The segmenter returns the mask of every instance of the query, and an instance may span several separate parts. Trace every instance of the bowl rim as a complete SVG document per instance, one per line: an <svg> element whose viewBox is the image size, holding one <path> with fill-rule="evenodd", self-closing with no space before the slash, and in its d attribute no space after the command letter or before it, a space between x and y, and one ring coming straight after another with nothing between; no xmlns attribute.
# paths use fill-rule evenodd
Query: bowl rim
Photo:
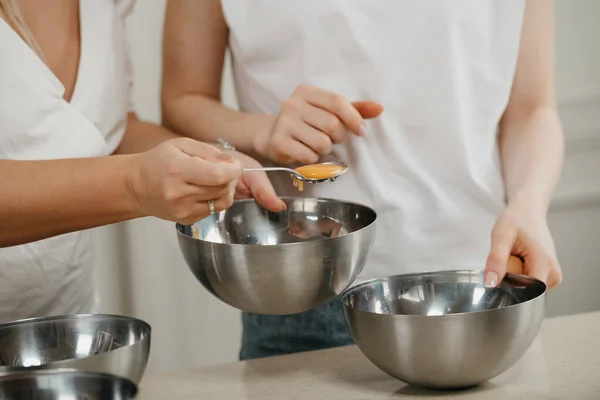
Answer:
<svg viewBox="0 0 600 400"><path fill-rule="evenodd" d="M370 279L349 287L338 296L344 308L358 312L375 315L411 318L423 318L434 319L451 318L469 315L475 315L484 313L499 312L523 305L532 303L541 299L547 294L547 285L542 281L527 275L510 273L506 273L505 277L502 282L508 277L523 279L531 282L536 285L541 285L542 291L540 294L531 299L515 304L500 308L485 310L438 315L420 315L404 314L380 313L358 309L350 306L346 303L345 299L350 293L370 284L378 282L388 282L392 279L397 278L408 278L417 276L421 277L442 274L481 275L484 270L476 269L457 269L453 270L446 270L430 271L418 273L396 274L383 277Z"/></svg>
<svg viewBox="0 0 600 400"><path fill-rule="evenodd" d="M150 324L145 321L138 318L115 314L99 313L80 313L78 314L70 314L35 317L20 319L3 323L0 324L0 331L7 328L29 324L33 323L58 321L65 320L72 320L77 319L81 320L86 319L111 319L124 320L137 323L143 326L148 331L148 335L150 335L152 328Z"/></svg>
<svg viewBox="0 0 600 400"><path fill-rule="evenodd" d="M193 226L199 222L212 217L207 217L192 224L185 224L175 223L175 228L178 236L183 238L190 239L195 242L208 245L221 246L251 248L269 248L282 247L315 245L313 244L339 240L366 230L372 228L377 221L378 215L374 209L361 203L326 197L314 197L292 196L280 196L281 200L290 199L299 199L312 200L318 202L334 202L361 207L373 213L373 220L361 228L344 235L332 238L326 238L318 240L290 243L283 243L275 245L252 244L232 243L227 243L213 242L192 237L182 232L182 228ZM246 203L250 202L257 203L256 199L245 199L235 200L233 204L240 203ZM215 215L221 214L228 209L215 213Z"/></svg>
<svg viewBox="0 0 600 400"><path fill-rule="evenodd" d="M151 325L145 321L137 318L122 315L97 313L81 313L81 314L63 315L58 315L21 319L0 324L0 331L6 328L13 328L34 323L58 321L80 319L78 320L91 319L112 319L123 320L138 323L147 331L143 338L135 342L107 352L75 358L68 358L31 366L13 365L0 365L0 375L7 373L17 373L29 371L40 370L72 369L68 367L59 367L62 365L102 356L108 353L116 352L130 348L150 339L152 331Z"/></svg>

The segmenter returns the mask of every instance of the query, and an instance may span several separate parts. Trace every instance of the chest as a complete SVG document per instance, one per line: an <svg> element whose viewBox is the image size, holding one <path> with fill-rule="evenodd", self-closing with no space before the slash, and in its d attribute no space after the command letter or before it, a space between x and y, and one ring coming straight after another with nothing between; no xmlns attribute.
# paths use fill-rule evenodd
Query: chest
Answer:
<svg viewBox="0 0 600 400"><path fill-rule="evenodd" d="M493 120L504 106L512 82L521 30L524 0L455 0L448 2L429 0L306 0L301 2L268 0L221 0L230 32L230 43L239 99L242 106L253 111L276 112L281 102L290 95L299 84L311 84L340 94L351 99L372 99L386 105L385 119L401 119L403 124L412 128L426 123L433 130L453 124L457 126L463 124L461 111L479 113Z"/></svg>
<svg viewBox="0 0 600 400"><path fill-rule="evenodd" d="M29 14L31 30L42 40L38 44L47 55L44 63L4 20L0 20L0 54L6 55L0 64L0 99L4 99L0 108L0 157L24 159L97 155L112 151L119 144L125 128L129 102L130 79L123 13L115 0L82 0L77 3L68 3L77 6L69 17L49 13L46 18L41 11ZM36 17L54 22L50 25L35 23ZM50 43L42 38L47 36L58 43ZM79 35L73 35L79 28ZM79 14L79 23L75 14Z"/></svg>
<svg viewBox="0 0 600 400"><path fill-rule="evenodd" d="M40 50L44 61L52 72L59 80L65 88L64 96L65 100L70 101L74 92L80 63L81 47L80 0L57 0L40 2L36 0L19 0L18 4L25 22Z"/></svg>

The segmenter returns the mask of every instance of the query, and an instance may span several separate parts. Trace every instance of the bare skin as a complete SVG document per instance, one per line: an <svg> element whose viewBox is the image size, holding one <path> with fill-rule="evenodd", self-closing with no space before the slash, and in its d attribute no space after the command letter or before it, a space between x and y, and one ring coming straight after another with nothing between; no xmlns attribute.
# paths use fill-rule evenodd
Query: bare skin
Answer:
<svg viewBox="0 0 600 400"><path fill-rule="evenodd" d="M522 258L524 262L524 273L546 282L551 289L562 282L562 273L557 258L553 240L547 224L547 212L562 169L564 154L564 137L558 114L555 98L554 73L554 8L552 2L544 0L527 0L516 75L508 106L500 122L500 149L508 201L508 206L498 220L492 232L492 248L487 261L486 270L489 283L498 283L506 272L506 261L511 254Z"/></svg>
<svg viewBox="0 0 600 400"><path fill-rule="evenodd" d="M0 248L43 239L56 235L145 216L152 216L183 223L191 223L209 215L208 201L212 199L218 212L230 206L235 197L256 196L261 204L275 212L285 207L278 198L265 174L240 175L242 166L259 166L258 162L240 153L232 152L225 154L212 145L180 137L162 126L140 121L134 113L129 113L125 136L114 156L83 159L36 161L0 160L0 221ZM20 4L23 16L42 49L44 61L65 87L64 99L69 101L75 88L80 54L79 12L77 0L58 0L50 2L40 2L36 0L21 0Z"/></svg>
<svg viewBox="0 0 600 400"><path fill-rule="evenodd" d="M330 152L333 144L344 142L349 134L364 135L364 119L379 116L383 107L367 99L350 100L314 87L302 86L282 105L279 115L263 115L234 111L221 104L220 91L224 59L228 43L228 28L218 0L168 0L164 38L163 114L166 122L179 133L203 140L213 140L221 136L243 151L284 164L298 163L314 163L319 156ZM552 288L561 282L562 275L546 220L546 214L562 168L563 136L554 99L553 68L553 4L545 0L527 0L527 5L517 71L509 104L500 123L500 145L508 202L492 233L492 244L486 267L487 283L493 286L502 281L511 254L524 259L524 273L543 280Z"/></svg>
<svg viewBox="0 0 600 400"><path fill-rule="evenodd" d="M227 47L228 29L223 16L219 0L196 1L192 0L167 2L163 51L164 63L163 86L163 114L166 124L179 133L201 140L212 141L223 138L245 153L284 164L311 164L317 162L319 157L330 153L333 144L344 143L350 133L362 137L365 133L364 120L377 117L383 112L383 106L367 99L348 100L335 93L311 86L301 86L281 107L281 112L276 115L254 114L234 111L223 106L220 101L220 91L224 58Z"/></svg>

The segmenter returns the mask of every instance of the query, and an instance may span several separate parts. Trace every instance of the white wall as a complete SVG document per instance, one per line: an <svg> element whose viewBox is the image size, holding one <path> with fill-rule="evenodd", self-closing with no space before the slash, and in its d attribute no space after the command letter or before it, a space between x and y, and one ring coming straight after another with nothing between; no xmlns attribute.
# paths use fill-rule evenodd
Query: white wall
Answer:
<svg viewBox="0 0 600 400"><path fill-rule="evenodd" d="M104 293L104 311L133 314L153 324L153 345L149 373L232 361L236 360L241 329L238 312L218 302L204 291L185 266L176 242L173 224L147 219L100 230L101 239L120 251L101 253L98 260L103 274L99 279ZM567 161L564 174L550 218L565 276L565 284L549 295L549 314L568 313L600 308L600 292L596 288L600 278L598 243L600 236L600 50L600 25L596 22L600 14L600 0L557 0L557 76L559 97L565 130L569 139ZM144 0L138 2L129 27L135 73L135 101L138 112L144 118L159 122L159 107L160 53L164 0ZM224 83L224 99L229 106L235 104L231 75L227 72ZM127 264L134 273L125 273Z"/></svg>

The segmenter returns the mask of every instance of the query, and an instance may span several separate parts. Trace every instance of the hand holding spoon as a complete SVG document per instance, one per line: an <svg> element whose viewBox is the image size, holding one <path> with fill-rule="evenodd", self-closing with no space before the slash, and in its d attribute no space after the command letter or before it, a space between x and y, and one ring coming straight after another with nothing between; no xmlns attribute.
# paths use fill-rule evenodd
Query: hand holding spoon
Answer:
<svg viewBox="0 0 600 400"><path fill-rule="evenodd" d="M299 190L302 191L304 182L315 184L328 181L332 182L334 181L348 170L348 165L343 162L335 161L337 162L327 162L302 166L294 169L283 167L266 167L244 168L242 172L269 171L282 171L289 172L292 176L294 186L298 187ZM219 146L228 151L235 151L235 147L234 147L223 139L218 139Z"/></svg>

